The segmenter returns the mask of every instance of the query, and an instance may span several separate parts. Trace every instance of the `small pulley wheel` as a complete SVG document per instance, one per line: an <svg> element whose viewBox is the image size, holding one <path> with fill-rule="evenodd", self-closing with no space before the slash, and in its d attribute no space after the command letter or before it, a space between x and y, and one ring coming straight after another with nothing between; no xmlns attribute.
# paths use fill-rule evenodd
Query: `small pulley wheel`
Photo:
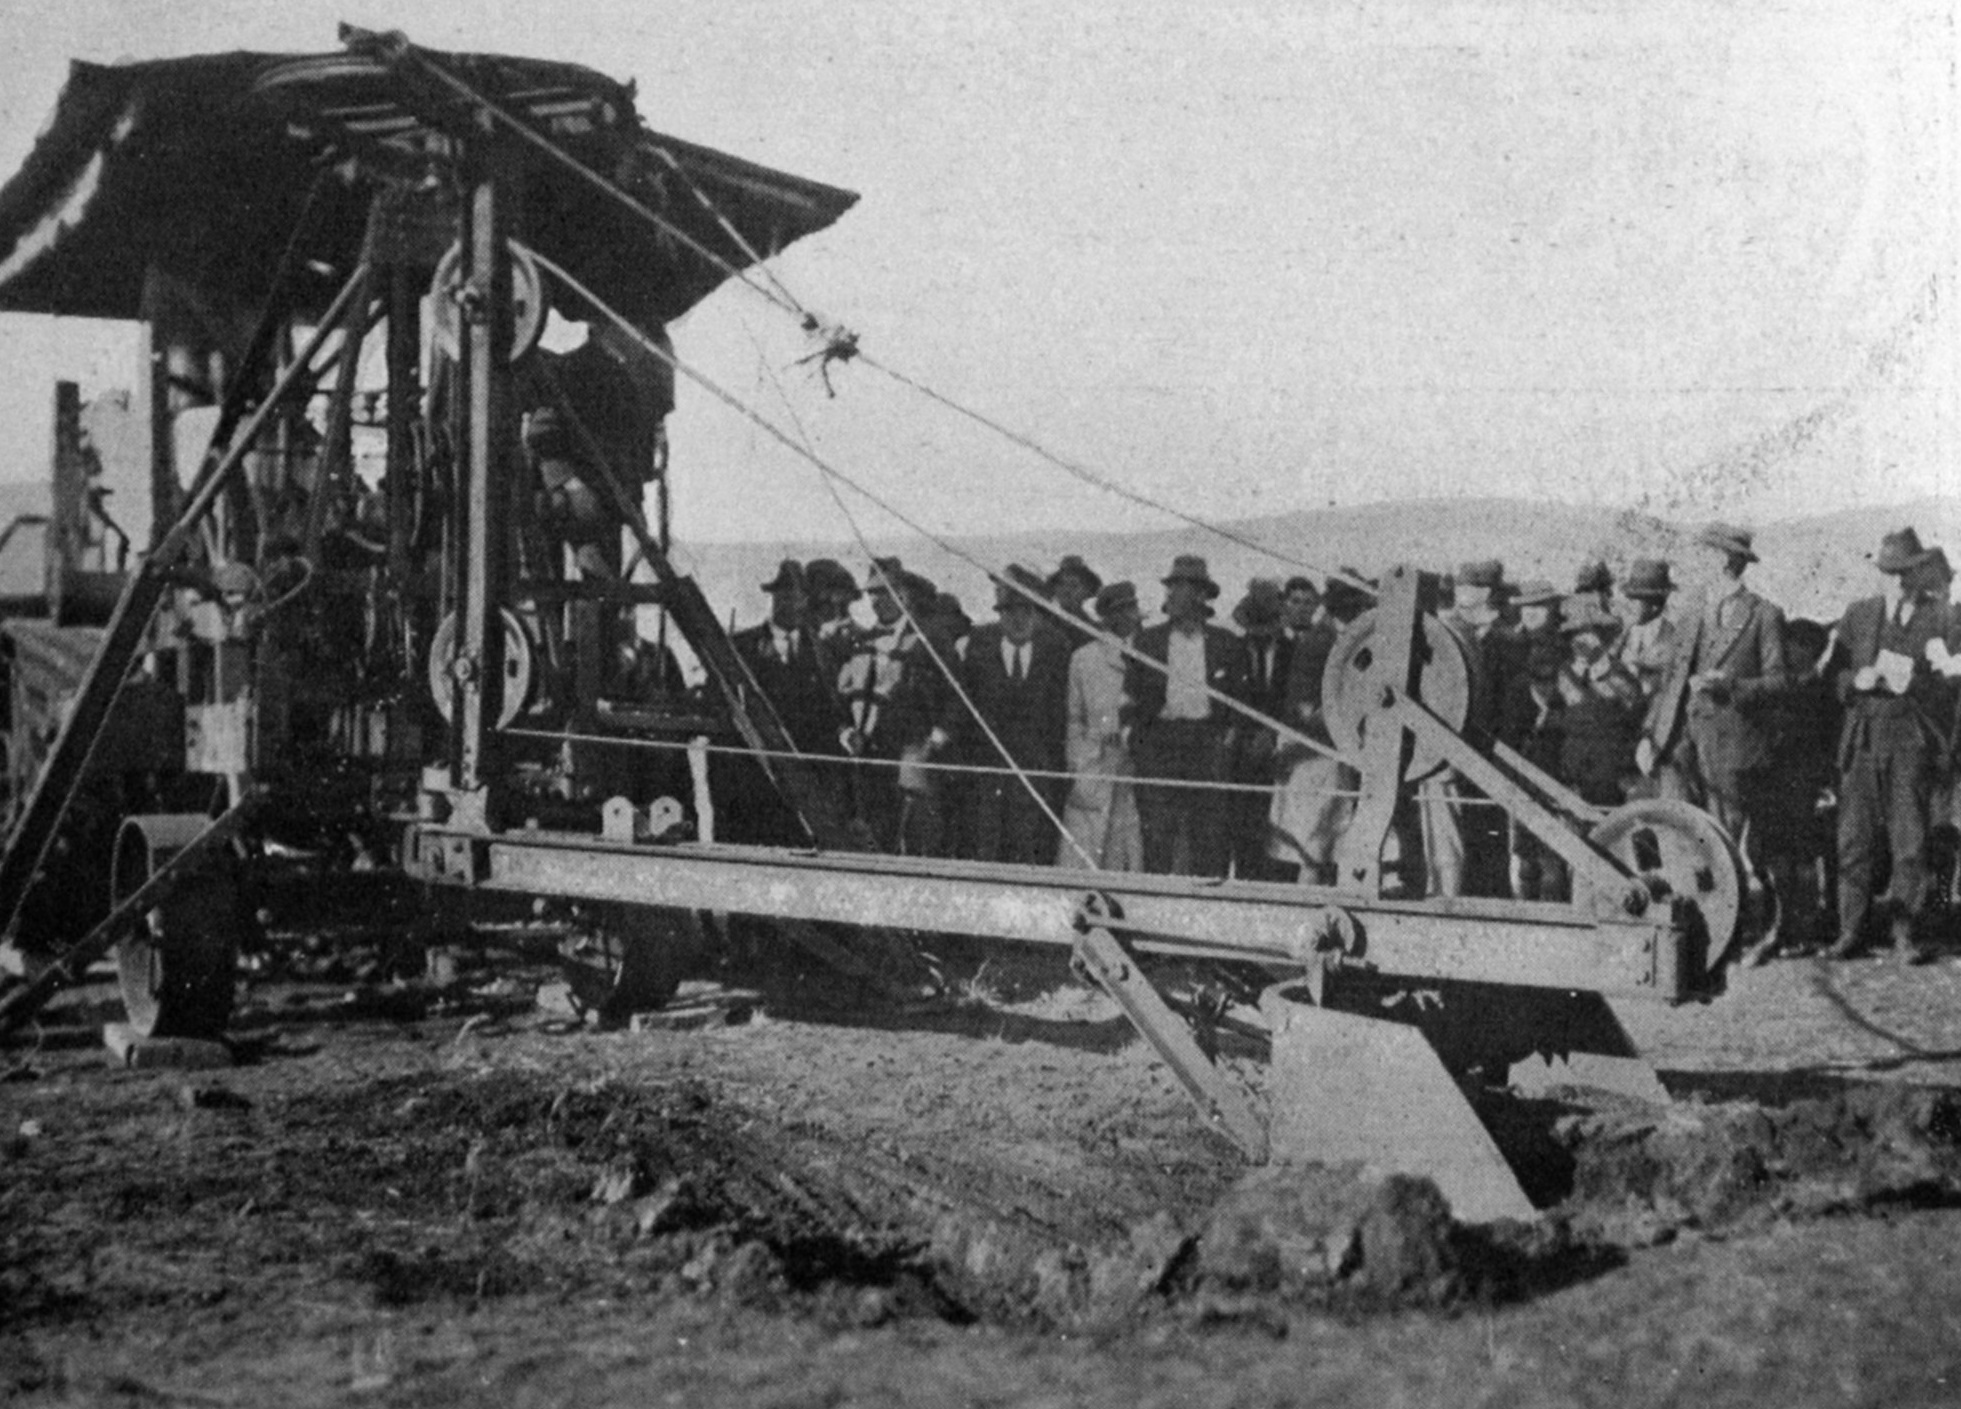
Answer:
<svg viewBox="0 0 1961 1409"><path fill-rule="evenodd" d="M1367 720L1379 711L1384 686L1403 682L1390 679L1387 663L1380 659L1376 611L1363 612L1342 631L1325 665L1322 680L1323 714L1335 747L1355 756L1362 750ZM1459 632L1435 615L1424 614L1416 647L1419 657L1414 696L1454 732L1461 732L1485 686L1475 653ZM1444 769L1446 757L1418 740L1405 777L1414 782Z"/></svg>
<svg viewBox="0 0 1961 1409"><path fill-rule="evenodd" d="M138 919L132 933L118 945L116 956L120 988L130 1026L139 1036L215 1038L223 1034L234 1006L237 958L245 927L231 852L221 847L199 869L180 878L159 904ZM120 904L211 824L204 814L137 815L126 820L117 838L112 874L113 903Z"/></svg>
<svg viewBox="0 0 1961 1409"><path fill-rule="evenodd" d="M541 273L530 252L513 240L508 242L512 308L511 312L512 342L506 360L515 363L533 349L541 339L546 321L547 305ZM452 361L460 356L459 329L470 294L463 273L463 248L460 242L451 245L436 267L431 286L431 301L434 309L433 336L437 347Z"/></svg>
<svg viewBox="0 0 1961 1409"><path fill-rule="evenodd" d="M536 675L535 658L530 636L521 618L509 608L500 608L499 614L504 626L503 657L504 684L498 706L497 728L509 727L528 703ZM458 616L453 612L444 617L431 640L427 662L427 681L436 708L445 723L453 723L453 686L458 634Z"/></svg>
<svg viewBox="0 0 1961 1409"><path fill-rule="evenodd" d="M561 945L560 966L577 1005L610 1027L625 1022L633 1013L657 1010L672 999L683 978L699 956L705 941L697 915L686 910L608 902L596 906L590 926Z"/></svg>
<svg viewBox="0 0 1961 1409"><path fill-rule="evenodd" d="M1645 799L1622 805L1590 831L1588 841L1626 866L1655 893L1689 903L1695 911L1707 936L1707 968L1716 969L1738 940L1743 907L1744 865L1729 835L1711 815L1688 803L1671 799Z"/></svg>

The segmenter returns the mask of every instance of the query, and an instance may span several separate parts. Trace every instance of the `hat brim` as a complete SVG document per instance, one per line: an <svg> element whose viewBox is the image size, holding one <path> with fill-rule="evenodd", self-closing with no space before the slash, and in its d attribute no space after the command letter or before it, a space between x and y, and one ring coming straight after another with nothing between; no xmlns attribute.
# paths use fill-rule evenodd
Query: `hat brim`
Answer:
<svg viewBox="0 0 1961 1409"><path fill-rule="evenodd" d="M1892 575L1903 573L1928 562L1933 555L1929 549L1918 554L1902 556L1892 553L1882 552L1873 558L1874 564L1880 572Z"/></svg>
<svg viewBox="0 0 1961 1409"><path fill-rule="evenodd" d="M1208 578L1202 578L1185 575L1173 575L1160 580L1164 586L1169 586L1178 583L1188 583L1201 589L1208 600L1215 599L1220 595L1221 589L1219 585Z"/></svg>
<svg viewBox="0 0 1961 1409"><path fill-rule="evenodd" d="M1699 536L1695 541L1699 546L1726 554L1733 557L1739 557L1748 562L1754 563L1762 561L1751 547L1737 540L1703 536Z"/></svg>

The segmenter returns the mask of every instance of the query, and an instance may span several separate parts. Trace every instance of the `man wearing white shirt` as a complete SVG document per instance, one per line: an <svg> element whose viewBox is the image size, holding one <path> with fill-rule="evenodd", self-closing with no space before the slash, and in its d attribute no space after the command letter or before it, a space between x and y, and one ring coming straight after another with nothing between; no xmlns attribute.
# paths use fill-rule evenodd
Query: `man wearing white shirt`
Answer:
<svg viewBox="0 0 1961 1409"><path fill-rule="evenodd" d="M1225 876L1229 857L1227 793L1203 786L1150 786L1146 778L1193 785L1224 782L1238 716L1226 701L1245 697L1244 653L1235 635L1209 623L1210 603L1220 593L1201 556L1179 555L1164 581L1166 622L1141 632L1136 650L1150 662L1131 659L1127 673L1128 717L1140 784L1137 793L1147 871Z"/></svg>

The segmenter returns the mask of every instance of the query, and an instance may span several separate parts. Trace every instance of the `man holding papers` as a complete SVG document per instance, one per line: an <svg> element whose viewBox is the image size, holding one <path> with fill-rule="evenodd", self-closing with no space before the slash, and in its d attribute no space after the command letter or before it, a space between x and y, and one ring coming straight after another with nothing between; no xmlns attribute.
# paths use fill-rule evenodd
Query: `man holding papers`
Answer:
<svg viewBox="0 0 1961 1409"><path fill-rule="evenodd" d="M1830 953L1843 958L1861 948L1874 913L1873 881L1882 846L1891 858L1891 880L1882 910L1898 959L1920 963L1929 957L1921 924L1930 889L1926 851L1934 784L1941 768L1946 724L1952 713L1952 658L1947 654L1951 614L1944 596L1926 591L1919 569L1932 557L1911 527L1886 535L1873 561L1884 587L1880 595L1855 601L1847 609L1835 632L1845 654L1836 685L1847 710L1838 753L1839 776L1838 867L1839 937Z"/></svg>

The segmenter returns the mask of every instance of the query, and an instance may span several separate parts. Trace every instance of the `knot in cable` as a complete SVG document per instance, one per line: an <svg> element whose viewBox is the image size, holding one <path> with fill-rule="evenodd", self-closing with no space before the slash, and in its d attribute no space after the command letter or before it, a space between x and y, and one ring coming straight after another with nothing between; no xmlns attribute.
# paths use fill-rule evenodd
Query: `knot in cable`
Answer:
<svg viewBox="0 0 1961 1409"><path fill-rule="evenodd" d="M806 312L801 322L806 334L820 344L814 350L798 360L795 365L815 363L828 395L835 398L835 390L829 378L830 364L848 362L859 354L858 334L838 323L827 322L814 313Z"/></svg>

